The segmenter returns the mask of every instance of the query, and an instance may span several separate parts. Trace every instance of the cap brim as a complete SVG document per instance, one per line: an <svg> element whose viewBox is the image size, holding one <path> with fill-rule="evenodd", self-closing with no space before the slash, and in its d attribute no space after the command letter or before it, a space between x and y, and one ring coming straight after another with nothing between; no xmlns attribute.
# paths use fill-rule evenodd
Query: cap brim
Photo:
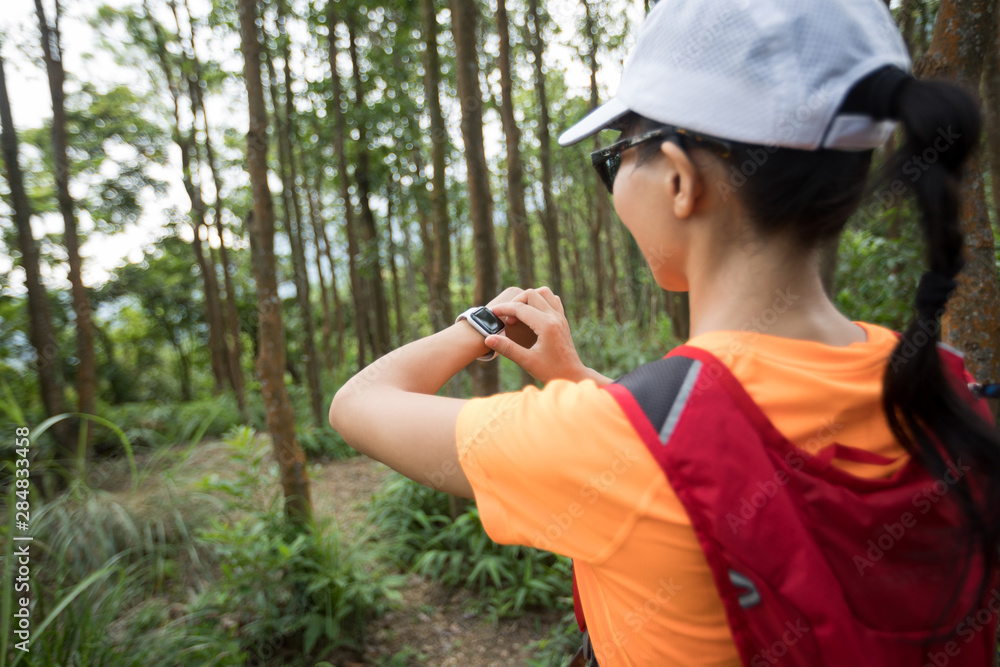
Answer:
<svg viewBox="0 0 1000 667"><path fill-rule="evenodd" d="M624 103L614 98L595 109L561 135L558 140L559 146L570 146L587 138L606 128L626 114L629 110Z"/></svg>

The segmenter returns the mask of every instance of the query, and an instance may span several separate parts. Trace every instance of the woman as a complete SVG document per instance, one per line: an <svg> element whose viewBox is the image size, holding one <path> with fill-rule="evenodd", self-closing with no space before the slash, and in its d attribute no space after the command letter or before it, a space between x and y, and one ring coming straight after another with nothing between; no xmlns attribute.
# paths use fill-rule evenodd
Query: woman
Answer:
<svg viewBox="0 0 1000 667"><path fill-rule="evenodd" d="M620 217L639 245L660 287L690 293L691 338L684 347L614 383L579 362L559 298L546 288L504 291L490 305L507 330L500 336L489 312L467 313L454 326L395 351L348 381L332 402L330 421L352 446L424 484L475 500L492 539L547 549L574 558L579 618L588 631L587 660L600 665L987 664L993 654L1000 596L993 595L1000 516L1000 441L983 405L970 396L960 357L935 345L940 317L962 263L956 192L960 166L980 135L977 107L965 93L948 84L914 80L907 72L911 63L888 10L880 0L660 0L643 26L615 97L562 135L563 146L612 128L622 139L592 156ZM890 170L886 188L910 187L921 208L930 266L917 291L917 318L902 335L842 316L823 292L817 249L837 236L861 200L873 150L886 141L898 119L907 141ZM477 358L497 352L519 364L546 386L470 401L433 396L450 377Z"/></svg>

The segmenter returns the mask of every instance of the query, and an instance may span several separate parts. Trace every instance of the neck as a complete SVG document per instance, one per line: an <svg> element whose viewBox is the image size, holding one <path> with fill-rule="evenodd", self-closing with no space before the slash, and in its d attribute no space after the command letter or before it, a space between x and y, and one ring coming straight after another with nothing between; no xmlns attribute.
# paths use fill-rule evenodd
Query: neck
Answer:
<svg viewBox="0 0 1000 667"><path fill-rule="evenodd" d="M782 337L815 341L840 346L866 340L865 332L837 310L823 289L818 268L818 253L805 251L776 242L733 245L721 252L718 246L692 249L688 272L691 319L691 337L714 331L747 331Z"/></svg>

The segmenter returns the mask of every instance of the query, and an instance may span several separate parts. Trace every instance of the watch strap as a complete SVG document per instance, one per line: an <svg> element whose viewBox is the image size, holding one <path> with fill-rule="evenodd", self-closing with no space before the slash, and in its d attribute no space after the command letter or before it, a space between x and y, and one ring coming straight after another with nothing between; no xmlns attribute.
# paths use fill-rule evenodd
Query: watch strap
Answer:
<svg viewBox="0 0 1000 667"><path fill-rule="evenodd" d="M505 335L505 330L502 330L496 334L487 334L477 326L470 316L474 312L479 310L484 307L475 306L467 309L457 316L455 321L456 323L462 320L466 320L472 328L485 337L488 335L496 335L501 336ZM480 361L493 361L498 355L497 350L492 350L476 359Z"/></svg>

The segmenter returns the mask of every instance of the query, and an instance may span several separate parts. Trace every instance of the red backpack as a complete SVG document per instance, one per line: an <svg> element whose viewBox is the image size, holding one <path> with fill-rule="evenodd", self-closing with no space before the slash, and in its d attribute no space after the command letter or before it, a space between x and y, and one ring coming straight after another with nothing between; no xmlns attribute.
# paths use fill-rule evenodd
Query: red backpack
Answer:
<svg viewBox="0 0 1000 667"><path fill-rule="evenodd" d="M979 601L975 598L984 567L978 555L969 559L953 538L963 518L947 491L968 470L958 460L944 479L934 479L913 460L887 479L860 479L830 465L833 458L882 465L892 460L836 443L811 456L781 435L722 362L702 349L682 345L660 360L644 365L608 387L664 473L688 514L711 569L742 663L754 667L769 665L907 665L937 667L994 664L1000 591L992 589ZM961 356L941 348L942 361L959 391L984 418L993 419L984 401L972 398ZM586 628L574 578L574 601L581 630Z"/></svg>

